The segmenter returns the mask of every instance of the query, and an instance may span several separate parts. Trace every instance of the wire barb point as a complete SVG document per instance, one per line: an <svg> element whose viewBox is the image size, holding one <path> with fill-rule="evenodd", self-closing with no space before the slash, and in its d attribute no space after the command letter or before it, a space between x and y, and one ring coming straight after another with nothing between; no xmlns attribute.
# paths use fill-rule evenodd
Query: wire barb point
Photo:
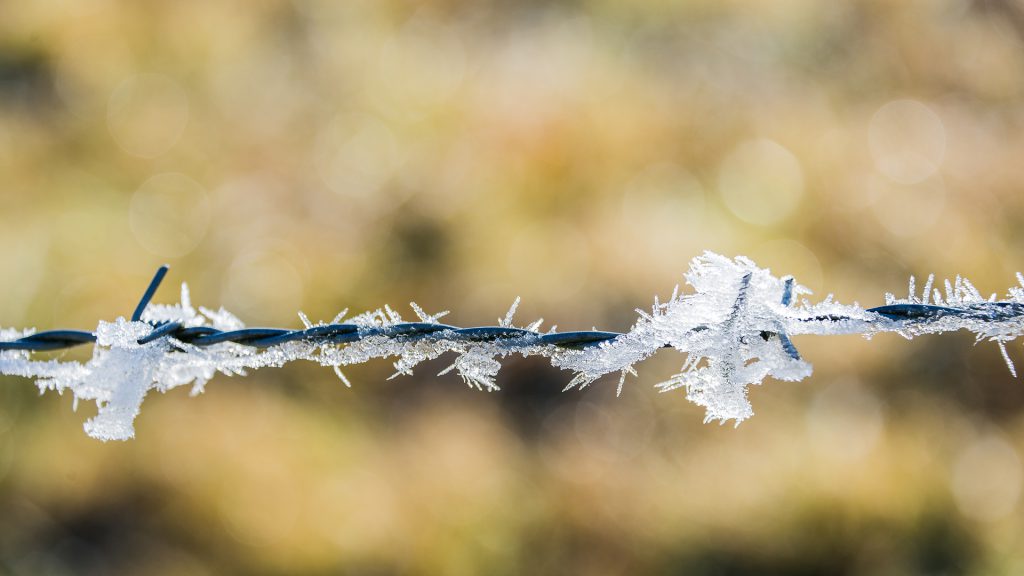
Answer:
<svg viewBox="0 0 1024 576"><path fill-rule="evenodd" d="M152 299L169 270L169 265L165 264L159 267L145 292L139 302L131 318L133 322L141 321L142 316L146 308Z"/></svg>

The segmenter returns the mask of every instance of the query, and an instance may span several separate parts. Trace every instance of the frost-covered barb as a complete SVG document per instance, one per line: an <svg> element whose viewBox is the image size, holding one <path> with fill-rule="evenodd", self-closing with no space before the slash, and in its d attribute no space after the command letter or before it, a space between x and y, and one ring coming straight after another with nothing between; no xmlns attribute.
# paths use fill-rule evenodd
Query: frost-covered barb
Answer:
<svg viewBox="0 0 1024 576"><path fill-rule="evenodd" d="M746 386L760 383L767 377L794 382L808 377L812 370L789 338L794 335L872 334L893 331L906 337L964 329L998 344L1011 371L1016 374L1004 344L1024 334L1024 277L1018 274L1019 287L1011 288L1007 299L985 298L964 278L945 283L945 293L933 287L932 276L919 296L912 277L907 299L886 295L886 305L870 309L833 302L831 295L816 305L802 297L811 293L790 277L777 278L744 257L731 259L708 252L692 261L685 280L690 289L681 293L678 286L666 302L655 301L650 311L638 310L639 318L629 332L540 332L541 319L523 328L512 324L518 300L496 326L461 328L439 322L447 312L431 315L411 303L417 320L408 322L389 306L346 319L347 310L328 323L313 324L300 312L304 329L248 328L228 311L193 307L183 284L180 303L173 305L148 304L167 270L161 267L131 318L100 323L95 332L64 330L41 332L0 329L0 374L34 378L40 390L71 391L76 408L80 400L96 401L99 413L84 424L88 435L103 440L123 440L134 436L133 424L145 396L152 388L162 392L188 384L197 395L215 374L244 375L248 370L305 360L331 367L346 385L350 385L341 368L379 358L393 358L395 376L412 374L418 364L453 352L454 362L440 374L456 371L470 387L493 392L502 359L512 354L545 356L555 366L576 373L565 389L586 387L605 374L619 373L619 392L635 365L666 346L687 354L680 373L656 387L662 391L685 389L688 399L706 408L706 421L741 421L752 415ZM35 358L37 352L66 348L85 343L95 343L92 359L84 363Z"/></svg>

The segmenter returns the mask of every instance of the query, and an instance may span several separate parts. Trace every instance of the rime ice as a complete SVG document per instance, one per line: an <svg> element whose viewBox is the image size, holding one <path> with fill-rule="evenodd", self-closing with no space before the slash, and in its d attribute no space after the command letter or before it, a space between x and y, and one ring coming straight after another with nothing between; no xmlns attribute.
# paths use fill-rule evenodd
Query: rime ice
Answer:
<svg viewBox="0 0 1024 576"><path fill-rule="evenodd" d="M556 356L555 364L578 372L575 383L586 385L606 373L629 369L664 346L669 346L688 355L681 372L657 387L663 391L685 388L688 399L706 409L706 421L744 420L753 414L746 396L747 385L760 384L767 375L783 380L799 380L810 375L811 367L797 355L785 336L792 318L802 312L784 305L784 296L806 294L807 290L788 279L778 279L746 258L729 259L708 252L692 262L685 279L694 291L686 294L675 293L666 303L656 302L650 312L639 311L641 318L626 335L594 349Z"/></svg>
<svg viewBox="0 0 1024 576"><path fill-rule="evenodd" d="M134 422L147 393L190 385L192 394L201 393L214 374L244 375L246 371L304 360L331 367L348 386L341 368L375 359L392 358L396 376L411 374L420 363L452 352L454 360L441 374L456 371L471 388L494 391L502 359L512 354L545 356L554 366L575 372L566 388L584 388L606 374L619 373L619 390L635 365L666 346L686 354L679 373L656 387L664 393L682 388L689 400L705 408L705 421L740 422L753 414L746 390L768 378L795 382L811 375L811 365L802 359L789 336L897 332L907 337L965 329L998 345L1012 373L1016 374L1004 344L1024 334L1024 277L1018 275L1019 287L1011 288L1008 299L984 298L970 282L959 277L938 290L930 276L920 296L913 278L905 300L886 294L886 305L870 310L834 302L831 295L815 305L803 298L810 292L790 277L779 278L744 257L731 259L708 252L693 260L685 277L688 289L639 312L638 320L628 332L596 345L572 348L543 343L539 320L522 330L512 325L518 298L497 325L507 335L490 340L460 336L456 328L438 323L447 312L430 315L413 302L411 306L423 328L413 336L401 334L402 316L389 306L358 315L347 321L356 336L338 342L297 340L260 349L231 342L197 346L166 336L145 344L138 343L162 323L177 323L186 328L206 327L221 331L240 330L245 325L227 310L194 309L184 285L179 305L148 305L139 323L121 319L99 323L93 357L86 363L34 360L28 351L0 350L0 374L35 378L40 390L70 391L76 400L95 401L99 412L85 423L86 433L101 440L124 440L134 436ZM34 332L1 329L0 342L13 341ZM318 328L305 315L299 314L306 329ZM341 322L347 311L334 318L333 325Z"/></svg>

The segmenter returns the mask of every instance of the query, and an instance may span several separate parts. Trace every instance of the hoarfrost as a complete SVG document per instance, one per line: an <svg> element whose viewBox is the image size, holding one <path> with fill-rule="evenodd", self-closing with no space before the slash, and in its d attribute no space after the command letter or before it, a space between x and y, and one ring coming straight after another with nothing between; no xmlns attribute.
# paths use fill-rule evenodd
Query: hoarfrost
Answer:
<svg viewBox="0 0 1024 576"><path fill-rule="evenodd" d="M812 368L799 354L790 336L896 332L907 337L965 329L997 344L1012 373L1016 374L1005 344L1024 334L1024 277L1018 275L1019 287L1010 288L1008 300L987 299L965 278L944 282L945 294L933 287L934 277L930 276L919 296L913 277L905 300L886 294L886 306L870 310L835 302L831 295L815 305L805 299L811 292L790 277L777 277L744 257L728 258L708 252L692 261L685 278L690 290L681 293L678 286L666 302L655 299L651 310L638 310L639 318L628 332L595 345L571 347L546 344L539 330L541 319L520 330L512 324L519 298L491 330L496 336L471 335L438 322L447 312L430 314L414 303L410 305L418 320L413 334L399 313L388 306L354 316L346 322L351 332L332 339L295 340L259 348L227 341L202 346L174 339L175 330L146 343L153 331L171 323L208 332L244 330L244 323L228 311L192 307L187 287L183 285L180 304L147 306L138 322L121 319L99 324L92 358L86 363L36 359L23 350L0 350L0 373L35 379L40 391L72 392L76 407L80 400L96 401L98 413L84 424L88 435L103 440L124 440L134 436L134 422L147 393L191 385L191 394L200 394L214 374L245 375L251 369L282 366L296 360L312 361L333 369L346 386L351 386L341 368L379 358L393 359L395 376L410 375L419 364L452 352L456 358L441 374L456 371L470 387L493 392L502 359L512 354L546 356L554 366L575 372L565 389L585 388L606 374L619 373L617 393L621 393L627 375L636 375L635 365L668 346L687 355L679 373L656 387L664 393L682 388L688 399L706 409L705 422L740 422L754 414L747 396L748 388L770 378L795 382L810 376ZM32 330L1 329L0 341L11 341L34 334ZM301 322L308 331L330 326L313 323L300 312ZM337 326L347 314L345 310L330 323Z"/></svg>

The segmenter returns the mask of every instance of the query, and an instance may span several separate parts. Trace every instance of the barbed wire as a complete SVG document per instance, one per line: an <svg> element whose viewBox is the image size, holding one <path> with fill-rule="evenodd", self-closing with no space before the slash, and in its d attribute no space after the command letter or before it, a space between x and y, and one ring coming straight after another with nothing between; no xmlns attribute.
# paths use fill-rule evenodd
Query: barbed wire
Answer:
<svg viewBox="0 0 1024 576"><path fill-rule="evenodd" d="M249 328L225 331L206 326L186 327L177 322L149 322L154 330L137 342L142 345L164 338L202 347L228 342L256 348L266 348L290 342L302 341L317 344L346 344L372 337L413 339L429 337L435 339L486 342L502 340L512 347L553 346L564 348L584 348L611 341L625 334L620 332L598 330L542 333L537 331L507 326L485 326L465 328L433 322L402 322L380 327L369 327L353 323L332 323L301 329L269 328ZM1004 322L1024 318L1024 304L1015 302L991 301L956 307L922 303L906 303L885 305L867 309L868 313L876 315L878 324L885 323L885 329L891 332L893 322L908 329L950 318L978 321ZM69 329L57 329L40 332L10 341L0 341L0 350L16 350L36 352L67 349L96 342L98 336L94 332ZM135 322L141 321L144 313L169 271L169 266L163 265L158 269L137 305L130 319ZM865 322L864 318L831 314L797 319L806 322ZM795 359L801 358L788 335L781 331L773 332L766 331L761 334L765 338L778 337L788 354ZM793 277L787 277L781 304L787 306L792 303ZM740 302L749 276L745 276L740 288ZM695 330L707 329L699 325Z"/></svg>
<svg viewBox="0 0 1024 576"><path fill-rule="evenodd" d="M934 277L929 278L920 296L911 277L907 299L887 294L884 305L866 309L833 301L831 295L817 305L796 297L811 293L789 276L778 278L742 256L731 259L708 252L692 260L686 279L693 291L681 295L678 287L666 303L656 299L650 312L638 310L640 317L628 332L599 331L539 332L540 320L522 329L511 324L519 299L497 326L460 327L437 322L444 314L428 315L416 304L411 304L420 321L408 322L388 306L344 321L344 312L330 323L314 325L300 312L304 329L249 328L227 311L195 310L184 284L180 305L149 305L169 270L160 266L128 320L101 321L95 332L67 329L43 331L0 329L0 374L35 378L39 390L72 391L76 399L96 400L100 412L85 424L88 435L105 440L126 439L134 435L133 421L148 390L166 391L190 383L197 394L215 374L242 375L249 369L283 365L300 359L331 367L346 385L351 385L339 368L377 358L395 358L395 375L412 373L413 366L447 353L456 353L456 361L438 375L455 370L470 387L495 391L501 358L512 354L547 357L553 366L576 373L565 389L586 387L608 373L620 373L619 392L635 365L663 348L673 348L688 356L680 373L655 386L663 392L685 387L688 399L706 409L706 421L744 420L753 414L746 388L770 378L795 382L811 375L812 366L802 359L790 336L897 333L907 337L963 330L997 344L1011 373L1017 375L1005 344L1024 335L1024 275L1005 300L986 299L964 278L945 283L945 295L932 288ZM32 359L33 353L66 349L89 343L96 344L89 362Z"/></svg>
<svg viewBox="0 0 1024 576"><path fill-rule="evenodd" d="M510 340L521 346L551 345L568 348L589 346L612 340L623 333L600 331L583 331L544 333L526 329L504 326L488 326L464 328L432 322L404 322L381 327L368 327L353 323L334 323L297 330L278 328L247 328L238 330L224 331L209 327L186 327L177 322L151 322L153 331L137 341L141 346L163 338L172 338L180 342L197 346L208 346L228 342L259 348L265 348L291 342L301 341L319 344L346 344L372 337L401 338L413 339L432 336L450 340L479 341ZM0 342L0 350L45 351L65 349L96 342L97 336L94 332L64 329L41 332L14 340ZM143 314L170 268L165 265L159 268L139 302L131 318L135 322L142 321Z"/></svg>

